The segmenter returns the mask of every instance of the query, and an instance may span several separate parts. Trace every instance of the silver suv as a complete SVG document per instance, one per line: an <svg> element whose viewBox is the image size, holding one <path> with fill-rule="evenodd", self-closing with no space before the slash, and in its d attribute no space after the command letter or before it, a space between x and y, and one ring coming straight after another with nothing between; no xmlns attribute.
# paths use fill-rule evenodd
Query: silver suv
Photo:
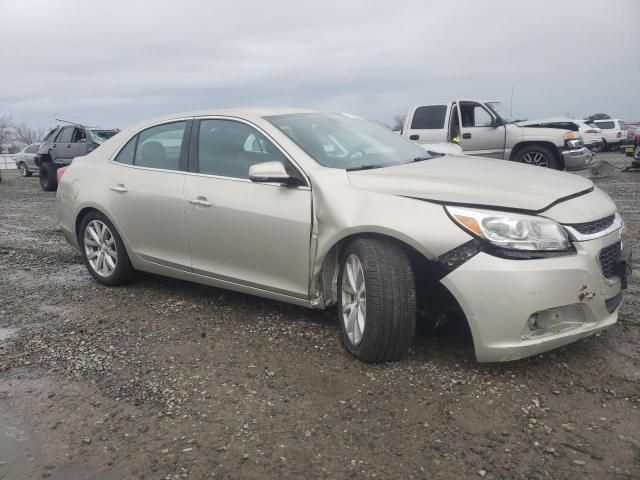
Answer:
<svg viewBox="0 0 640 480"><path fill-rule="evenodd" d="M69 165L75 157L83 156L94 150L106 140L120 131L116 129L101 129L74 124L70 125L59 126L49 132L40 145L34 160L35 166L39 169L41 187L46 191L55 191L57 187L57 177L56 172L59 167Z"/></svg>

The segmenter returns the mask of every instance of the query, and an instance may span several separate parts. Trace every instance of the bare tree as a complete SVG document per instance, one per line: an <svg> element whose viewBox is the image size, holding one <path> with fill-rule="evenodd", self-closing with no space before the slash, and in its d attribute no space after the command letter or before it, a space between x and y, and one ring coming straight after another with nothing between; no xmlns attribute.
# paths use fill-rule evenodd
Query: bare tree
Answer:
<svg viewBox="0 0 640 480"><path fill-rule="evenodd" d="M396 115L394 118L393 123L391 129L395 131L401 131L403 127L405 119L405 115Z"/></svg>
<svg viewBox="0 0 640 480"><path fill-rule="evenodd" d="M0 151L2 150L3 146L7 145L11 143L13 139L12 122L11 117L7 116L0 116Z"/></svg>
<svg viewBox="0 0 640 480"><path fill-rule="evenodd" d="M36 143L43 139L45 134L47 130L41 127L30 127L24 123L14 126L14 140L28 145L34 143Z"/></svg>

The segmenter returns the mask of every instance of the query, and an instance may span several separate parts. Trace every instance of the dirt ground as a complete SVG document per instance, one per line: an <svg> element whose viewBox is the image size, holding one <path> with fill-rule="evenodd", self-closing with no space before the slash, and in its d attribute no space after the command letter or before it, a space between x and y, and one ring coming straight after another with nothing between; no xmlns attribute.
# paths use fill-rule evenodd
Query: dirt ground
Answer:
<svg viewBox="0 0 640 480"><path fill-rule="evenodd" d="M334 312L314 311L185 282L144 274L127 287L107 288L94 282L56 227L55 195L41 191L37 178L22 178L5 171L0 191L0 479L73 479L281 478L499 478L503 479L640 478L640 266L636 260L636 273L616 325L600 334L545 355L506 364L476 364L469 337L452 328L436 334L420 328L411 355L401 362L369 366L350 357L340 345ZM610 178L595 181L618 203L640 255L640 172L615 172ZM600 155L621 167L629 160L616 153Z"/></svg>

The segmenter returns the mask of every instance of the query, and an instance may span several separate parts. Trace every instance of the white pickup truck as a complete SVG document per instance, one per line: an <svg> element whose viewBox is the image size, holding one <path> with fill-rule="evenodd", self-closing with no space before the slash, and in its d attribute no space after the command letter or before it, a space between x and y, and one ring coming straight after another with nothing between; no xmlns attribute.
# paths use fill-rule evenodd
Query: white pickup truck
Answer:
<svg viewBox="0 0 640 480"><path fill-rule="evenodd" d="M429 143L450 142L459 143L465 154L515 161L562 170L582 170L594 167L596 163L590 151L584 147L579 132L531 125L525 126L509 118L499 102L471 100L457 100L448 102L414 105L408 112L402 130L402 135L420 144Z"/></svg>

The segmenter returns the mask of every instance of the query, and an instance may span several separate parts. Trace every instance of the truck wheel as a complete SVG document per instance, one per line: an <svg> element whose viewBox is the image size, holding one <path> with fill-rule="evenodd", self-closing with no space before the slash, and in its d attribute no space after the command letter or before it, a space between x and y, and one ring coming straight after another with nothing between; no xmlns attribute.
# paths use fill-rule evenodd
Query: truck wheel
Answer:
<svg viewBox="0 0 640 480"><path fill-rule="evenodd" d="M90 211L82 220L78 237L78 241L85 265L95 280L104 285L113 286L119 285L129 282L133 276L133 269L124 244L114 225L102 214L97 211Z"/></svg>
<svg viewBox="0 0 640 480"><path fill-rule="evenodd" d="M537 166L550 168L558 170L561 168L559 162L553 151L549 148L542 145L529 145L518 150L515 160L521 163Z"/></svg>
<svg viewBox="0 0 640 480"><path fill-rule="evenodd" d="M40 167L39 178L41 186L44 191L54 191L57 189L56 168L51 162L45 162L47 163L42 163Z"/></svg>
<svg viewBox="0 0 640 480"><path fill-rule="evenodd" d="M361 238L350 243L344 250L341 261L338 279L338 313L342 340L347 350L363 361L374 363L397 360L406 354L414 337L416 321L416 299L414 274L406 254L400 247L390 242L369 238Z"/></svg>

